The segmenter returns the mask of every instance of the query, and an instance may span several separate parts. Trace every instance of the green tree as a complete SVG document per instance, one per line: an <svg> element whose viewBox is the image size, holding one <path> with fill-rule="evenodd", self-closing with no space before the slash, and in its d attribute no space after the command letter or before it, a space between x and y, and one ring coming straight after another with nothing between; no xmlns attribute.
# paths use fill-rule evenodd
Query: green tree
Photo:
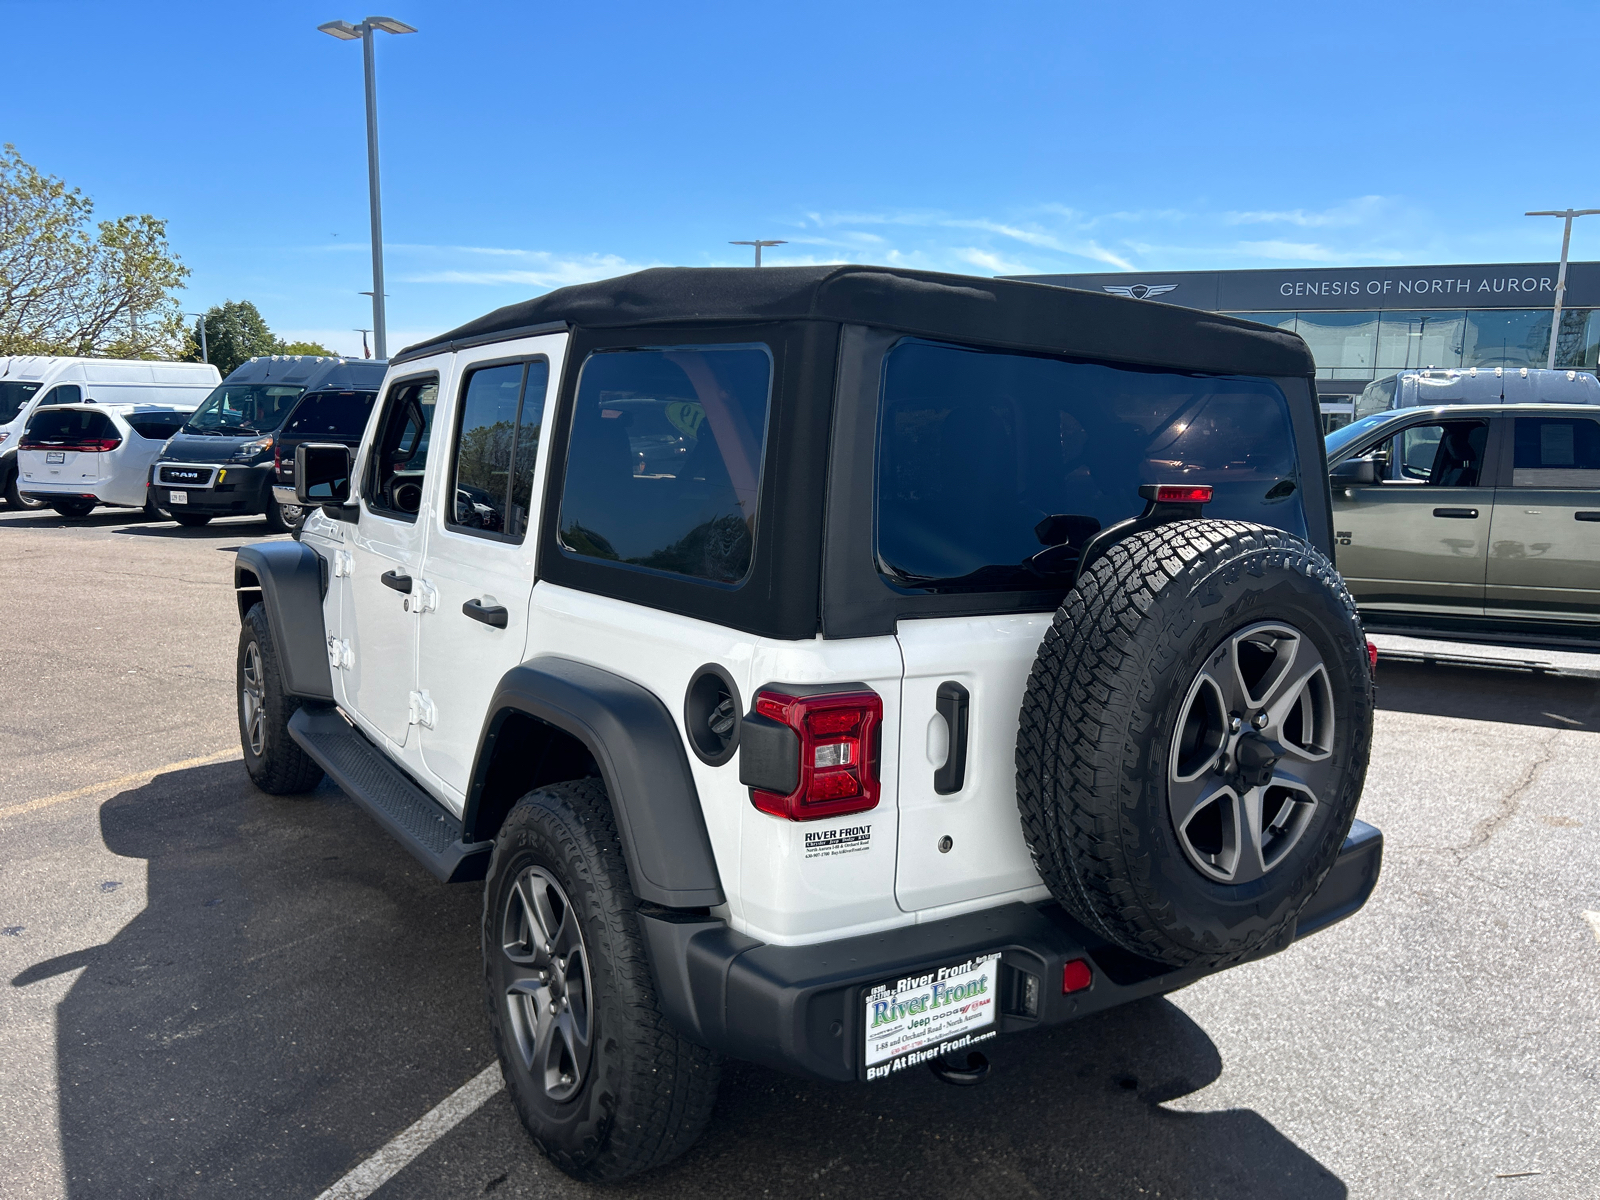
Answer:
<svg viewBox="0 0 1600 1200"><path fill-rule="evenodd" d="M229 300L208 310L200 320L204 321L209 360L224 377L252 357L280 353L280 343L273 335L255 305L248 301L236 302ZM191 361L200 361L198 320L190 340L190 351L185 357Z"/></svg>
<svg viewBox="0 0 1600 1200"><path fill-rule="evenodd" d="M289 355L301 355L331 357L339 357L335 352L323 346L319 343L311 341L286 342L280 341L278 345L277 353Z"/></svg>
<svg viewBox="0 0 1600 1200"><path fill-rule="evenodd" d="M167 243L165 221L145 213L93 223L93 202L80 191L26 163L11 144L0 147L0 352L128 357L175 357L184 347L184 322L175 294L189 273Z"/></svg>

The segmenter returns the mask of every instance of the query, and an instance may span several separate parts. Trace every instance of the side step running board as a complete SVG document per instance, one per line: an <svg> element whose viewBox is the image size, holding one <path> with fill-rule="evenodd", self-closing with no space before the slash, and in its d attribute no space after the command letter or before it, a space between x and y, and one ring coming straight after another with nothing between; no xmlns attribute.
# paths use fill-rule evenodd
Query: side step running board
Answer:
<svg viewBox="0 0 1600 1200"><path fill-rule="evenodd" d="M300 708L288 722L289 734L347 795L364 808L442 882L480 881L486 874L493 842L463 843L461 821L414 782L333 708Z"/></svg>

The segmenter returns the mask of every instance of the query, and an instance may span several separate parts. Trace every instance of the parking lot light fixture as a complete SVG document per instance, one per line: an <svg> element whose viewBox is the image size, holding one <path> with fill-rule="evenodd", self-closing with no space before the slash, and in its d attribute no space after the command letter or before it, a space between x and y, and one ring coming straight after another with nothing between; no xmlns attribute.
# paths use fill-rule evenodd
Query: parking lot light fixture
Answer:
<svg viewBox="0 0 1600 1200"><path fill-rule="evenodd" d="M1569 210L1542 210L1526 212L1526 216L1547 216L1564 218L1565 222L1563 240L1555 292L1552 326L1547 357L1547 369L1554 369L1555 363L1565 286L1572 221L1577 217L1600 214L1600 209Z"/></svg>
<svg viewBox="0 0 1600 1200"><path fill-rule="evenodd" d="M321 31L344 41L361 40L363 47L371 222L371 242L373 265L373 295L374 347L378 358L387 358L386 323L380 193L375 75L374 32L381 31L392 34L414 33L417 29L391 17L369 15L359 25L343 21L326 22L316 27Z"/></svg>
<svg viewBox="0 0 1600 1200"><path fill-rule="evenodd" d="M763 247L767 247L787 244L786 240L744 240L740 241L730 241L728 244L754 246L754 266L759 269L762 265L761 252Z"/></svg>

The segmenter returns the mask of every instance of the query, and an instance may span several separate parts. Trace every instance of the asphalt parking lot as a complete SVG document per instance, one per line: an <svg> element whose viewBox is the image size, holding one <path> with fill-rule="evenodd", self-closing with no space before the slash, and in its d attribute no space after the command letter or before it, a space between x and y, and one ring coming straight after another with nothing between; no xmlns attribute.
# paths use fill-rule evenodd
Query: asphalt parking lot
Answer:
<svg viewBox="0 0 1600 1200"><path fill-rule="evenodd" d="M983 1196L1584 1197L1600 1193L1600 1043L1600 681L1444 664L1380 665L1380 716L1362 815L1387 835L1384 879L1365 911L1327 933L1173 995L993 1047L994 1077L980 1088L954 1089L919 1071L862 1087L826 1087L731 1063L710 1132L683 1161L617 1189L577 1186L543 1162L498 1092L391 1178L375 1196ZM261 521L225 520L195 531L108 510L70 525L52 514L0 514L0 1192L4 1197L317 1197L491 1064L479 979L477 888L440 886L335 789L276 799L252 788L239 761L232 691L237 618L231 588L232 548L266 536Z"/></svg>

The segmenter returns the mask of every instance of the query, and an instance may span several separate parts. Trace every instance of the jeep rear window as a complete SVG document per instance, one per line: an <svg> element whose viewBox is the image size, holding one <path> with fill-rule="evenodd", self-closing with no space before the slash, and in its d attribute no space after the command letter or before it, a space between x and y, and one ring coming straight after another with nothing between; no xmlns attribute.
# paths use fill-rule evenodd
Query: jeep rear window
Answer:
<svg viewBox="0 0 1600 1200"><path fill-rule="evenodd" d="M1289 409L1280 388L1264 379L1158 371L977 350L907 338L886 355L881 394L875 542L881 571L893 584L937 591L1030 590L1060 585L1074 555L1035 557L1046 547L1036 529L1049 516L1077 518L1051 524L1078 548L1094 530L1142 512L1141 485L1163 483L1209 484L1215 491L1204 515L1251 520L1305 535Z"/></svg>
<svg viewBox="0 0 1600 1200"><path fill-rule="evenodd" d="M757 502L768 415L773 358L765 344L598 351L585 361L576 394L558 528L561 546L571 554L729 585L743 581L752 561Z"/></svg>

